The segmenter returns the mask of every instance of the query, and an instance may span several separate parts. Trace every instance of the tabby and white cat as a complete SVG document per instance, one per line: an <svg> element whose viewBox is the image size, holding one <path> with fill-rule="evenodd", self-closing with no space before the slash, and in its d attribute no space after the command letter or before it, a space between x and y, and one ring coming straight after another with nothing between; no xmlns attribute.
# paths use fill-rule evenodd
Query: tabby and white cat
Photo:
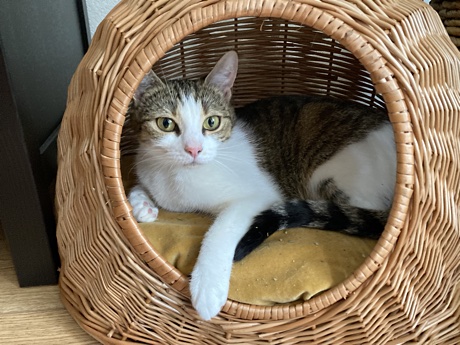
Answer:
<svg viewBox="0 0 460 345"><path fill-rule="evenodd" d="M338 231L360 236L377 237L381 234L392 201L396 172L396 156L393 132L385 112L354 103L323 97L299 96L280 96L259 101L235 110L230 103L231 91L237 73L238 57L232 50L222 57L204 81L178 80L161 81L152 71L146 76L136 92L129 112L140 142L136 160L137 186L128 194L134 216L140 222L154 221L158 214L157 206L171 211L184 212L204 212L215 216L215 220L204 237L197 262L192 273L190 287L193 305L201 317L207 320L218 314L227 299L232 262L243 258L263 241L269 234L288 227L301 226Z"/></svg>

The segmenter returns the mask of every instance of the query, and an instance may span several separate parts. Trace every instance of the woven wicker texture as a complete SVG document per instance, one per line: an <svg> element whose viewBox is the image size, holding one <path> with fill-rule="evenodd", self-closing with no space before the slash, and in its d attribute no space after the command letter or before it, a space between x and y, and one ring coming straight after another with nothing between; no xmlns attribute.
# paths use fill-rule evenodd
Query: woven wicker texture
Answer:
<svg viewBox="0 0 460 345"><path fill-rule="evenodd" d="M460 57L436 12L420 0L263 0L122 0L101 24L69 87L68 102L58 141L59 163L57 186L58 243L62 261L60 284L64 304L81 326L94 337L107 344L231 344L460 344L460 262L459 258L460 230L459 216L460 210ZM343 283L307 302L269 307L254 306L228 301L220 315L209 322L200 321L188 298L188 279L164 260L147 241L132 216L122 183L120 166L121 146L130 148L129 133L122 139L126 111L134 91L147 71L152 67L165 78L204 76L224 52L231 49L238 51L241 62L235 90L235 104L240 105L269 94L310 92L348 98L376 106L386 105L394 130L398 156L397 181L393 205L386 229L374 250L361 267Z"/></svg>

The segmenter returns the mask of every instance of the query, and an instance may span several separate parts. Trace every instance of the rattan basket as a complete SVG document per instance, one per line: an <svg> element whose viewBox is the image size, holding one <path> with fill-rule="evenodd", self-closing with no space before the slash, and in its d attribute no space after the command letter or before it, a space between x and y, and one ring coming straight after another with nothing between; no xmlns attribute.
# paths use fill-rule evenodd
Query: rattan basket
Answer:
<svg viewBox="0 0 460 345"><path fill-rule="evenodd" d="M70 84L67 106L58 141L57 213L58 221L57 235L61 259L60 286L63 303L82 328L100 341L109 344L415 344L460 344L460 221L460 56L435 11L419 0L189 0L122 0L101 23ZM248 305L229 300L218 317L208 322L201 321L191 306L188 293L188 279L163 259L149 243L132 216L121 179L120 159L125 114L133 94L144 75L152 66L161 76L194 78L204 76L221 55L231 49L238 51L241 62L234 93L236 106L272 94L308 92L352 99L365 104L387 107L394 130L398 157L397 182L392 210L385 231L371 254L355 273L339 285L309 301L271 307Z"/></svg>

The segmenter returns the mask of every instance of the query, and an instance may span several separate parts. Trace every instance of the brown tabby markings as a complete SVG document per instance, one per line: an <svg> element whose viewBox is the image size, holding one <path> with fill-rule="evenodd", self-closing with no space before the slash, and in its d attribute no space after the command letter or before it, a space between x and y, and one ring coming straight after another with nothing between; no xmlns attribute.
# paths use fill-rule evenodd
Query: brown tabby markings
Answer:
<svg viewBox="0 0 460 345"><path fill-rule="evenodd" d="M237 118L245 123L254 133L254 137L258 138L257 145L261 165L272 175L279 185L287 198L300 198L306 200L312 198L311 192L307 189L311 175L321 164L327 161L337 152L348 145L360 141L369 133L388 122L388 117L384 111L363 106L349 101L345 101L328 97L310 96L285 96L262 100L236 110ZM330 192L322 194L320 189L320 196L327 200L331 200Z"/></svg>

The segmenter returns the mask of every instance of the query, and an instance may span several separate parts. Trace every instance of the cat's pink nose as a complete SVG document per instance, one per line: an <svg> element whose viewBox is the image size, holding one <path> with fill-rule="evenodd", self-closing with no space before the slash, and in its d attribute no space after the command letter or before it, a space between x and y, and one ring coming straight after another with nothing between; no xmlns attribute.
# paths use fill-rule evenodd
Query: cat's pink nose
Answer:
<svg viewBox="0 0 460 345"><path fill-rule="evenodd" d="M185 147L185 151L189 153L195 159L202 150L202 146L201 145L199 146L187 146Z"/></svg>

